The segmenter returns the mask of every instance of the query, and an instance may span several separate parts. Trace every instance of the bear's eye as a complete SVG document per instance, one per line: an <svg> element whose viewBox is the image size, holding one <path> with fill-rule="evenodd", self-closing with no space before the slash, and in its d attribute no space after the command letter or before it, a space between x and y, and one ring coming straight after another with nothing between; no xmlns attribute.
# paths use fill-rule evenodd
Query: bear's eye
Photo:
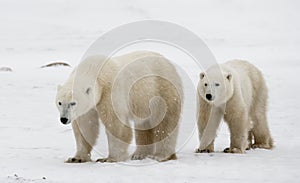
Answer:
<svg viewBox="0 0 300 183"><path fill-rule="evenodd" d="M219 83L215 83L215 86L220 86L220 84Z"/></svg>
<svg viewBox="0 0 300 183"><path fill-rule="evenodd" d="M205 83L204 86L207 86L209 84Z"/></svg>
<svg viewBox="0 0 300 183"><path fill-rule="evenodd" d="M76 102L71 102L70 104L71 106L75 106L76 104Z"/></svg>
<svg viewBox="0 0 300 183"><path fill-rule="evenodd" d="M63 104L61 102L57 102L59 103L57 104L61 106Z"/></svg>

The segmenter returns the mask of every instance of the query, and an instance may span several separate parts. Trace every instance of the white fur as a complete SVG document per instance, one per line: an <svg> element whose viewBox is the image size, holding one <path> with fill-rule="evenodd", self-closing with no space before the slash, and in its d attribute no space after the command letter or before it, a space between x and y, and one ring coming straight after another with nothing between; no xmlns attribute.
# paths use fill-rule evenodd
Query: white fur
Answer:
<svg viewBox="0 0 300 183"><path fill-rule="evenodd" d="M97 103L100 99L102 91L101 90L97 83L97 79L98 75L106 60L104 56L92 56L86 59L77 66L71 74L67 81L65 82L63 86L58 86L58 89L56 99L56 104L60 112L61 117L65 117L69 119L68 123L87 113L91 110L94 109ZM72 107L68 108L73 101L76 105ZM58 104L61 103L61 105Z"/></svg>
<svg viewBox="0 0 300 183"><path fill-rule="evenodd" d="M266 110L268 94L267 88L263 77L260 71L253 65L245 61L234 60L223 64L214 66L210 68L204 73L200 73L200 81L198 87L198 123L200 146L196 151L199 152L214 152L213 142L219 125L222 118L228 123L231 136L231 142L230 147L225 150L226 152L239 153L244 153L246 148L254 147L258 147L270 149L274 145L268 127L266 115ZM254 137L255 143L252 145L252 134ZM251 121L254 123L253 129L251 129Z"/></svg>
<svg viewBox="0 0 300 183"><path fill-rule="evenodd" d="M99 117L105 126L108 139L109 152L109 156L98 161L107 162L122 161L128 159L127 149L132 139L133 130L129 124L129 120L133 120L137 147L136 152L132 155L132 159L142 159L146 157L151 157L159 161L172 159L176 159L175 150L178 127L181 109L181 101L183 96L181 86L181 81L175 69L166 58L156 53L144 51L140 51L109 59L101 56L87 57L70 76L66 83L61 87L59 87L56 102L62 118L68 118L72 123L77 145L77 152L74 158L70 158L67 162L82 162L90 160L90 151L95 142L99 132L91 126L98 127L98 119ZM76 101L76 106L69 106Z"/></svg>

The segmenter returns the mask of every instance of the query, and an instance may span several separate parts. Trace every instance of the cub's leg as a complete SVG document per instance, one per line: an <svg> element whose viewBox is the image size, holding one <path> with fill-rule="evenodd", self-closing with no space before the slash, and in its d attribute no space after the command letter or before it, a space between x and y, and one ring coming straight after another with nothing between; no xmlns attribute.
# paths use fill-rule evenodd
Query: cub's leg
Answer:
<svg viewBox="0 0 300 183"><path fill-rule="evenodd" d="M257 93L254 99L253 107L252 108L250 114L251 119L253 122L253 126L254 144L251 146L254 148L262 148L269 149L273 148L273 141L269 130L267 118L267 108L268 90L264 80L261 75L260 82L259 92L255 92Z"/></svg>
<svg viewBox="0 0 300 183"><path fill-rule="evenodd" d="M80 163L84 162L91 161L91 152L92 148L95 144L99 133L99 120L98 115L96 110L91 110L86 114L78 118L72 122L72 126L75 137L77 149L77 151L74 157L72 157L65 161L67 163Z"/></svg>
<svg viewBox="0 0 300 183"><path fill-rule="evenodd" d="M201 141L201 139L204 131L208 122L211 111L210 112L211 108L208 104L203 103L204 101L202 100L201 102L204 104L200 104L200 108L198 112L198 122L197 124L198 128L198 132L199 144ZM214 141L212 141L206 148L201 150L198 147L195 151L195 153L209 153L214 152ZM199 146L200 148L200 145Z"/></svg>
<svg viewBox="0 0 300 183"><path fill-rule="evenodd" d="M230 132L230 147L225 149L224 150L225 153L244 153L248 145L248 141L249 125L248 115L246 111L236 111L236 113L238 116L233 115L234 113L227 114L225 120L228 124ZM230 115L230 117L227 116Z"/></svg>
<svg viewBox="0 0 300 183"><path fill-rule="evenodd" d="M214 140L211 141L213 142L204 142L210 139L214 139L216 135L218 127L224 114L223 109L210 106L202 99L201 100L200 111L198 115L198 127L199 139L200 143L199 148L194 151L197 153L209 153L214 152ZM200 147L201 143L209 143L206 147L201 149Z"/></svg>
<svg viewBox="0 0 300 183"><path fill-rule="evenodd" d="M254 143L252 146L252 148L259 148L272 149L273 147L273 141L271 136L270 133L267 120L265 105L256 105L254 110L251 116L253 123L253 127Z"/></svg>

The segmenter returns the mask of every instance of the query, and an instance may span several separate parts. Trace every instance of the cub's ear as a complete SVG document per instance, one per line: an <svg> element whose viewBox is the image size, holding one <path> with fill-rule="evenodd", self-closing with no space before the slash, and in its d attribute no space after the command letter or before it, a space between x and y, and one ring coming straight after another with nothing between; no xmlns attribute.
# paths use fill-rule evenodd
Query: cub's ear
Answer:
<svg viewBox="0 0 300 183"><path fill-rule="evenodd" d="M59 85L57 87L57 91L60 91L62 87L63 86Z"/></svg>
<svg viewBox="0 0 300 183"><path fill-rule="evenodd" d="M200 79L203 79L205 77L205 73L203 72L201 72L200 75Z"/></svg>
<svg viewBox="0 0 300 183"><path fill-rule="evenodd" d="M231 73L227 73L226 76L226 80L227 78L230 82L232 78L232 74Z"/></svg>
<svg viewBox="0 0 300 183"><path fill-rule="evenodd" d="M91 92L91 87L88 87L85 92L88 96Z"/></svg>

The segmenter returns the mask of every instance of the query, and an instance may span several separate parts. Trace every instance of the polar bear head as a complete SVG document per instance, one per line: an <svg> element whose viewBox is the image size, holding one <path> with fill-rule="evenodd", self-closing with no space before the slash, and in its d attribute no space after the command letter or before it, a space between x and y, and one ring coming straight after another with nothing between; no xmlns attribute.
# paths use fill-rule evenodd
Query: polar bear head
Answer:
<svg viewBox="0 0 300 183"><path fill-rule="evenodd" d="M228 72L221 71L220 69L210 69L212 70L208 70L205 74L204 72L200 73L200 81L198 86L198 90L201 97L207 102L216 106L219 106L224 104L233 96L234 88L232 77L232 74Z"/></svg>
<svg viewBox="0 0 300 183"><path fill-rule="evenodd" d="M59 109L60 115L60 121L64 124L68 124L72 121L81 116L85 114L95 107L96 93L95 91L97 91L97 86L85 86L87 87L81 86L77 86L65 84L65 85L61 86L59 85L57 89L56 104L58 111Z"/></svg>

